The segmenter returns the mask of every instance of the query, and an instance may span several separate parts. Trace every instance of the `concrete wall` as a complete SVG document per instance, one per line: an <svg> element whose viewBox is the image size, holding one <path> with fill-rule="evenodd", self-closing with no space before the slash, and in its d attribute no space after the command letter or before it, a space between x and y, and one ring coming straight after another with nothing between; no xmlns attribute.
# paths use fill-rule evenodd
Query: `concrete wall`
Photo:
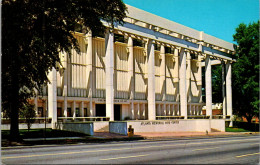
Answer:
<svg viewBox="0 0 260 165"><path fill-rule="evenodd" d="M211 128L222 132L225 132L225 120L223 119L214 119L210 120L206 119L195 119L193 120L166 120L146 121L145 120L139 121L115 122L109 122L109 124L110 132L115 133L127 135L127 129L128 129L131 124L133 129L134 127L134 132L206 132L206 131L210 132Z"/></svg>
<svg viewBox="0 0 260 165"><path fill-rule="evenodd" d="M36 129L45 128L45 124L32 124L31 129ZM1 124L1 130L10 130L10 124ZM19 129L28 129L27 124L19 124ZM46 128L52 128L51 124L46 124Z"/></svg>
<svg viewBox="0 0 260 165"><path fill-rule="evenodd" d="M211 122L211 128L218 130L222 132L225 132L225 119L212 119Z"/></svg>
<svg viewBox="0 0 260 165"><path fill-rule="evenodd" d="M203 132L210 131L210 128L224 132L225 130L225 120L221 119L212 120L204 119L196 119L192 120L167 120L147 121L128 121L127 124L127 129L131 124L133 129L134 127L134 132Z"/></svg>
<svg viewBox="0 0 260 165"><path fill-rule="evenodd" d="M64 130L76 132L84 133L90 135L94 135L93 122L87 122L85 123L62 123L61 128L59 129Z"/></svg>
<svg viewBox="0 0 260 165"><path fill-rule="evenodd" d="M120 134L127 135L127 133L128 123L126 122L109 122L109 132L112 133L116 133Z"/></svg>

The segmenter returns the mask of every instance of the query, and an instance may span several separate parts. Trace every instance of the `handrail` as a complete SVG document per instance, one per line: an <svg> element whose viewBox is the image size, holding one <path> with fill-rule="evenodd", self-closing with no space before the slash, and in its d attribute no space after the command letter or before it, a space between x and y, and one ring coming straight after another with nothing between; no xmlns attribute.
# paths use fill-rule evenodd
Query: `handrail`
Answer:
<svg viewBox="0 0 260 165"><path fill-rule="evenodd" d="M185 117L183 116L155 116L158 117Z"/></svg>
<svg viewBox="0 0 260 165"><path fill-rule="evenodd" d="M184 116L156 116L156 119L160 120L161 119L184 119Z"/></svg>
<svg viewBox="0 0 260 165"><path fill-rule="evenodd" d="M210 117L211 116L203 115L188 115L187 118L191 118L196 119L197 118L202 119L200 118L205 119L209 119Z"/></svg>
<svg viewBox="0 0 260 165"><path fill-rule="evenodd" d="M40 123L38 124L42 123L46 123L44 122L49 123L51 123L52 117L37 117L33 118L30 118L36 120L32 123ZM10 124L11 119L9 118L1 118L1 124ZM19 118L18 121L18 123L26 123L26 118Z"/></svg>
<svg viewBox="0 0 260 165"><path fill-rule="evenodd" d="M58 119L86 119L91 118L89 119L94 118L111 118L109 117L58 117Z"/></svg>
<svg viewBox="0 0 260 165"><path fill-rule="evenodd" d="M93 121L91 120L98 121L109 121L110 117L58 117L58 121L59 119L62 120L66 120L64 121L69 120L74 120L81 119L83 121L88 120Z"/></svg>
<svg viewBox="0 0 260 165"><path fill-rule="evenodd" d="M36 118L31 118L34 119L52 119L52 117L34 117ZM10 118L1 118L1 120L10 120ZM27 118L17 118L20 120L25 120Z"/></svg>

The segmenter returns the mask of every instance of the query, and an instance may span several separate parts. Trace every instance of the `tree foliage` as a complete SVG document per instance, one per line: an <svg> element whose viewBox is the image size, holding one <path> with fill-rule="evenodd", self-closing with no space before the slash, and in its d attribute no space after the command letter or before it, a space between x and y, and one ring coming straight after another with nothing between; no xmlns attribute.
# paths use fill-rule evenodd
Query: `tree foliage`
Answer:
<svg viewBox="0 0 260 165"><path fill-rule="evenodd" d="M222 95L222 65L213 65L212 68L212 101L215 103L221 103L223 102Z"/></svg>
<svg viewBox="0 0 260 165"><path fill-rule="evenodd" d="M237 114L241 116L245 116L250 123L253 116L259 116L259 57L259 22L258 22L247 25L242 23L236 28L236 32L233 36L235 42L239 45L235 47L236 53L237 62L232 65L232 76L233 82L232 80L233 96L233 107Z"/></svg>
<svg viewBox="0 0 260 165"><path fill-rule="evenodd" d="M34 122L35 121L36 113L34 109L35 105L33 105L28 102L26 103L25 103L21 109L22 110L18 113L20 113L20 117L24 118L27 125L28 131L30 130L31 126Z"/></svg>
<svg viewBox="0 0 260 165"><path fill-rule="evenodd" d="M2 96L2 105L3 109L11 119L11 137L18 137L18 112L30 97L34 96L34 89L40 90L42 84L46 84L48 81L47 75L50 69L56 65L56 62L60 62L59 56L59 52L63 51L69 54L72 48L79 50L77 40L72 36L76 26L81 25L86 32L90 28L94 36L100 33L104 32L105 28L102 23L102 20L106 21L113 27L114 22L123 23L123 19L126 15L126 7L121 0L3 0L2 3L2 79L2 87L3 91Z"/></svg>

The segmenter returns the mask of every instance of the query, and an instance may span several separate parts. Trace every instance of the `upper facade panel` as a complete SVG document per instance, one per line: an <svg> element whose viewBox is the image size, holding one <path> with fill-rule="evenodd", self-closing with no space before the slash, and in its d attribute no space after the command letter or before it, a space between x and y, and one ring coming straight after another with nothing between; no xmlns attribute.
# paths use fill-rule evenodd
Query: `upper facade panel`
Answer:
<svg viewBox="0 0 260 165"><path fill-rule="evenodd" d="M177 23L158 16L142 10L129 5L127 5L128 10L127 17L129 17L124 20L128 23L129 23L145 27L146 28L153 30L153 31L162 33L168 35L193 43L197 44L203 42L203 46L212 48L229 54L233 52L234 52L233 44L212 36L196 30Z"/></svg>

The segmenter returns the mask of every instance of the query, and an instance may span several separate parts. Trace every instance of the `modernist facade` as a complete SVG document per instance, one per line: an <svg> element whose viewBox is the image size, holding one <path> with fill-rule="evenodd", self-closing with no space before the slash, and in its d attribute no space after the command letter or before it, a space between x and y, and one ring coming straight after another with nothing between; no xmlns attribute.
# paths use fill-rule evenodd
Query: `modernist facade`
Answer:
<svg viewBox="0 0 260 165"><path fill-rule="evenodd" d="M104 37L92 37L91 32L86 35L82 33L74 33L79 42L81 52L72 51L72 56L70 57L66 54L60 54L62 65L52 70L49 75L50 84L43 90L43 96L38 96L32 100L36 106L37 116L42 117L45 115L52 118L53 125L60 119L68 118L76 118L84 120L97 119L104 119L112 121L129 119L136 120L144 120L173 119L177 118L182 119L196 118L203 117L201 112L202 106L206 104L207 109L205 114L212 119L212 99L211 66L217 64L222 64L223 68L224 118L232 115L231 63L233 62L232 55L234 53L233 44L227 42L204 33L184 26L128 5L127 5L129 13L124 25L116 25L113 31L108 30ZM202 103L202 67L205 67L205 85L206 103Z"/></svg>

